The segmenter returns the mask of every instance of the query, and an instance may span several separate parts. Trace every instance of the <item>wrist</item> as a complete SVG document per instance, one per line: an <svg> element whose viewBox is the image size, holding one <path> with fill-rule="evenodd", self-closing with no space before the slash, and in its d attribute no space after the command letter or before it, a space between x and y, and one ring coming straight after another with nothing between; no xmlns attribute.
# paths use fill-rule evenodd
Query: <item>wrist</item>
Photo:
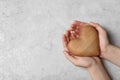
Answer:
<svg viewBox="0 0 120 80"><path fill-rule="evenodd" d="M88 72L89 72L93 80L110 80L110 78L104 67L105 66L101 63L103 62L101 62L97 63L97 64L92 66L88 68Z"/></svg>
<svg viewBox="0 0 120 80"><path fill-rule="evenodd" d="M106 58L105 57L110 54L108 53L112 51L109 51L112 49L113 45L112 44L108 44L103 52L102 50L101 53L100 57L102 58Z"/></svg>
<svg viewBox="0 0 120 80"><path fill-rule="evenodd" d="M102 67L102 64L99 64L97 63L93 65L92 66L87 68L89 72L92 72L97 70L97 68L98 70L101 65Z"/></svg>
<svg viewBox="0 0 120 80"><path fill-rule="evenodd" d="M91 64L92 65L87 68L89 70L87 71L91 71L103 65L102 64L101 60L100 59L99 61L97 61Z"/></svg>

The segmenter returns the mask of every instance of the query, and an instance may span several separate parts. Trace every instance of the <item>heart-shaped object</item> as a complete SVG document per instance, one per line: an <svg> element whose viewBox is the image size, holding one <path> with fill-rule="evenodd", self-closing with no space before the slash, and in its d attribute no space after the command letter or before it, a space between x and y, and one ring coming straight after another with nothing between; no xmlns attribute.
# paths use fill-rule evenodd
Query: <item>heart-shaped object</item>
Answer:
<svg viewBox="0 0 120 80"><path fill-rule="evenodd" d="M74 39L69 42L67 48L68 46L68 48L71 53L71 55L80 56L88 57L91 56L98 56L100 51L99 44L99 39L97 30L92 26L90 25L86 25L80 28L79 36L80 34L79 38Z"/></svg>

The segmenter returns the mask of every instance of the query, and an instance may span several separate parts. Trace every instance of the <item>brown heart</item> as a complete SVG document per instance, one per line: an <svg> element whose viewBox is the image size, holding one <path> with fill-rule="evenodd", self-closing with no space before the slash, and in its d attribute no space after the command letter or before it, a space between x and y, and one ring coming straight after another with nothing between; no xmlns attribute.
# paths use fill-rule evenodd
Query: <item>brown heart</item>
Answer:
<svg viewBox="0 0 120 80"><path fill-rule="evenodd" d="M68 48L71 53L71 55L80 56L88 57L89 56L98 56L100 51L99 44L98 32L97 31L93 26L89 25L84 25L86 26L81 27L79 33L80 37L79 35L79 38L74 39L69 42L67 48L68 46Z"/></svg>

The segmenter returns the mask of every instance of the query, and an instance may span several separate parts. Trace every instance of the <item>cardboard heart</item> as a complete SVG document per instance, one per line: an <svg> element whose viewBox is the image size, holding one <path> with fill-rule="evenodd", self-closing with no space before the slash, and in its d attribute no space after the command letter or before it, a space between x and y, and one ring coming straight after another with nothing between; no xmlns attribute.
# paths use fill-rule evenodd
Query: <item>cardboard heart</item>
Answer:
<svg viewBox="0 0 120 80"><path fill-rule="evenodd" d="M100 51L99 44L99 42L98 33L96 29L90 25L86 25L82 27L81 26L79 33L80 37L79 35L79 38L74 39L69 42L67 48L68 46L68 48L71 53L71 55L80 56L88 57L89 56L98 56Z"/></svg>

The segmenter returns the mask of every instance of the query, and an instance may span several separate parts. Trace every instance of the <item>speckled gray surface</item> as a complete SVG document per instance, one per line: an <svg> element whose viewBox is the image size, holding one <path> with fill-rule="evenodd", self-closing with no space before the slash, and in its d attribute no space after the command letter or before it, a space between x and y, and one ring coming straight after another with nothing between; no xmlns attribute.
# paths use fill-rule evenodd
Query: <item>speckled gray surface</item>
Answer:
<svg viewBox="0 0 120 80"><path fill-rule="evenodd" d="M119 46L120 48L120 26L119 28L120 22L120 0L0 0L0 80L91 80L90 76L86 69L76 67L71 64L64 56L62 52L62 49L61 36L63 33L69 26L73 20L78 19L76 20L81 20L86 22L93 21L100 23L108 32L110 39L113 44ZM114 65L107 61L104 61L106 67L109 73L113 80L120 80L120 68Z"/></svg>

